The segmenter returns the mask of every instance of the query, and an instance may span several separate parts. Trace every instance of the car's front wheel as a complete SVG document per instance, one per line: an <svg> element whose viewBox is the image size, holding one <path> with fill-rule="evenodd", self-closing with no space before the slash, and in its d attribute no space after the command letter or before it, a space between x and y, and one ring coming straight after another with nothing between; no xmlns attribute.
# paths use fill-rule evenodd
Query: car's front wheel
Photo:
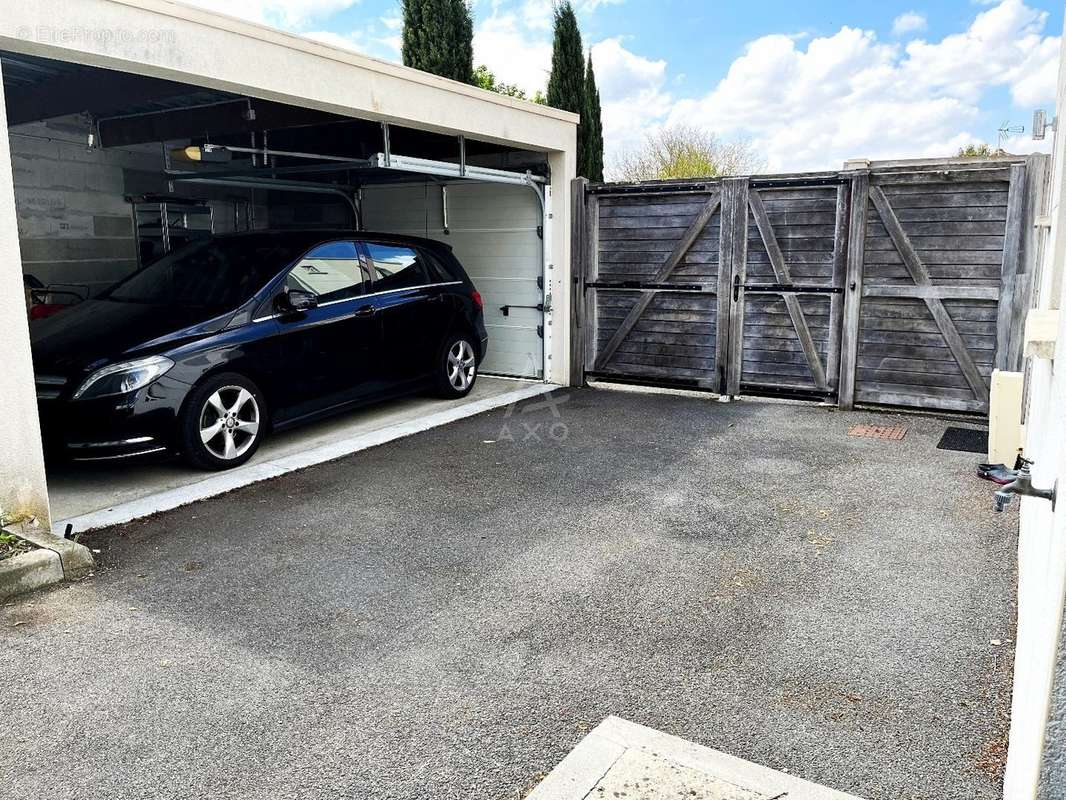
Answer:
<svg viewBox="0 0 1066 800"><path fill-rule="evenodd" d="M436 369L436 381L438 393L445 398L460 398L466 396L472 389L477 379L477 360L471 338L463 333L448 337L441 350Z"/></svg>
<svg viewBox="0 0 1066 800"><path fill-rule="evenodd" d="M231 468L244 463L255 453L265 433L266 425L266 406L259 388L246 377L236 373L223 373L209 378L194 388L185 405L181 421L181 435L183 455L190 464L202 469L219 470Z"/></svg>

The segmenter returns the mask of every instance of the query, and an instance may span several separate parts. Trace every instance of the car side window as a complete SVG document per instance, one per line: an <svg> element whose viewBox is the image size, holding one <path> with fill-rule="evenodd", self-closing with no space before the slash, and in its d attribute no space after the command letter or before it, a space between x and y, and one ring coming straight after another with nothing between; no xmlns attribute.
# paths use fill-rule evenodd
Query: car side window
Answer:
<svg viewBox="0 0 1066 800"><path fill-rule="evenodd" d="M376 273L374 284L374 292L380 292L425 285L430 282L426 267L416 251L408 247L367 242L365 246Z"/></svg>
<svg viewBox="0 0 1066 800"><path fill-rule="evenodd" d="M284 291L294 289L314 293L320 303L357 297L365 293L370 283L370 276L366 266L360 258L355 242L339 241L317 246L305 255L290 271L285 280Z"/></svg>
<svg viewBox="0 0 1066 800"><path fill-rule="evenodd" d="M442 261L442 260L431 253L422 251L420 255L426 266L430 278L430 282L437 283L445 283L454 282L456 279Z"/></svg>

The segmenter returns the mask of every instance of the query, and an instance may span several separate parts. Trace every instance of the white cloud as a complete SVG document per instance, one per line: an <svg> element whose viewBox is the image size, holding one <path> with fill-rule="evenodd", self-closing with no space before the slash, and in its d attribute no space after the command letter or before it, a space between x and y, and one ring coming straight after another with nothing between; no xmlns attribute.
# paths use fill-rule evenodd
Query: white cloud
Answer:
<svg viewBox="0 0 1066 800"><path fill-rule="evenodd" d="M601 96L607 163L611 162L615 154L635 146L641 142L649 129L653 129L670 111L673 101L671 95L663 89L667 82L667 62L662 60L651 60L635 54L624 47L621 37L603 40L591 48L598 89Z"/></svg>
<svg viewBox="0 0 1066 800"><path fill-rule="evenodd" d="M474 64L485 64L492 70L500 81L518 86L530 94L546 87L550 68L552 45L547 35L530 36L524 18L513 12L495 13L476 26L474 38Z"/></svg>
<svg viewBox="0 0 1066 800"><path fill-rule="evenodd" d="M354 51L386 60L399 60L401 44L401 36L376 36L372 31L360 30L346 34L342 34L332 31L311 31L301 32L302 36L336 47Z"/></svg>
<svg viewBox="0 0 1066 800"><path fill-rule="evenodd" d="M927 19L923 14L913 11L908 11L896 17L893 23L892 31L896 36L923 30L927 29Z"/></svg>
<svg viewBox="0 0 1066 800"><path fill-rule="evenodd" d="M300 28L316 20L323 19L354 5L360 0L229 0L223 5L214 0L184 0L186 2L212 10L285 29Z"/></svg>
<svg viewBox="0 0 1066 800"><path fill-rule="evenodd" d="M697 125L727 138L747 135L767 157L770 171L838 167L846 158L948 155L958 148L955 143L981 122L980 100L991 88L1006 87L1017 105L1030 106L1053 101L1059 38L1043 35L1048 15L1027 7L1022 0L1006 0L977 15L967 30L936 42L912 41L905 48L880 42L873 32L844 26L834 35L811 39L804 47L785 35L769 35L756 40L731 65L725 78L705 97L676 102L666 121Z"/></svg>

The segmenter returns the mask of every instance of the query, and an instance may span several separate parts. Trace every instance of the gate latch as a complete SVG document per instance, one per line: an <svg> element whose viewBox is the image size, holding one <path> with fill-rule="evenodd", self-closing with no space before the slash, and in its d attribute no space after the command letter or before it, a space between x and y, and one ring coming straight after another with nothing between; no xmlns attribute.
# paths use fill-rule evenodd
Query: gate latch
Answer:
<svg viewBox="0 0 1066 800"><path fill-rule="evenodd" d="M733 296L734 302L738 302L741 285L741 281L739 275L734 276Z"/></svg>

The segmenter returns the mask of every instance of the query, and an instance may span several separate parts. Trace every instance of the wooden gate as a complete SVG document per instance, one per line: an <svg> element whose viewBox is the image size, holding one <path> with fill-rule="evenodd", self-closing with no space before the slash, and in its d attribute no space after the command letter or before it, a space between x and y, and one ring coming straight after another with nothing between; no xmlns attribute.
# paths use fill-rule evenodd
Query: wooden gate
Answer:
<svg viewBox="0 0 1066 800"><path fill-rule="evenodd" d="M572 369L579 384L587 376L668 386L691 386L726 394L780 395L837 401L846 408L856 402L986 412L991 368L1021 369L1021 320L1028 305L1029 268L1037 260L1027 231L1042 205L1047 159L1038 155L1023 163L1001 161L891 166L842 172L711 181L589 186L575 181L573 270L576 283Z"/></svg>
<svg viewBox="0 0 1066 800"><path fill-rule="evenodd" d="M726 180L726 191L732 193L737 216L731 268L730 349L726 388L727 394L777 394L826 398L835 396L840 352L841 304L845 267L847 193L841 180L760 181Z"/></svg>

